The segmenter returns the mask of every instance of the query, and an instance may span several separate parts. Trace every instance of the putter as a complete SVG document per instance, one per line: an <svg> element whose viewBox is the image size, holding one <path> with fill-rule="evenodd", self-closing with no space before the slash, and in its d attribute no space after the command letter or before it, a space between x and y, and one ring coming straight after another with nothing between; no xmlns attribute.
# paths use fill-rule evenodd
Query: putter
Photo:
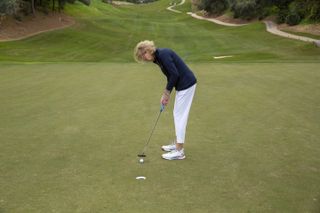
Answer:
<svg viewBox="0 0 320 213"><path fill-rule="evenodd" d="M137 157L139 157L143 158L147 156L146 155L145 153L149 144L149 143L154 131L159 119L161 114L165 107L166 106L162 105L161 104L160 111L157 118L154 126L148 139L141 153L137 155L139 156Z"/></svg>

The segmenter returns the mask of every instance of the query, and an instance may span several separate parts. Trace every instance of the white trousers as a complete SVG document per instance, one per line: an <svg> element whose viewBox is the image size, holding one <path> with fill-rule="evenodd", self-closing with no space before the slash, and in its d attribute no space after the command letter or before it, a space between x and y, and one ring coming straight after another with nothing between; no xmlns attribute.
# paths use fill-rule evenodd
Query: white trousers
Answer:
<svg viewBox="0 0 320 213"><path fill-rule="evenodd" d="M185 90L177 91L176 92L174 107L173 113L174 119L176 137L177 143L184 143L185 141L185 137L188 118L190 110L194 95L196 87L196 84L191 87Z"/></svg>

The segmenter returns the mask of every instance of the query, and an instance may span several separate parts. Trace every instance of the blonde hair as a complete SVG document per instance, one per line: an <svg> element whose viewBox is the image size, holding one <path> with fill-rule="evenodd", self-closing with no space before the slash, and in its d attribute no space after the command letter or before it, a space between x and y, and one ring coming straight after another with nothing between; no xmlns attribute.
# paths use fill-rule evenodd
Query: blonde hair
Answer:
<svg viewBox="0 0 320 213"><path fill-rule="evenodd" d="M134 59L138 62L142 62L144 61L143 56L146 53L144 52L148 52L152 54L156 51L156 47L153 41L147 40L146 40L138 43L134 49Z"/></svg>

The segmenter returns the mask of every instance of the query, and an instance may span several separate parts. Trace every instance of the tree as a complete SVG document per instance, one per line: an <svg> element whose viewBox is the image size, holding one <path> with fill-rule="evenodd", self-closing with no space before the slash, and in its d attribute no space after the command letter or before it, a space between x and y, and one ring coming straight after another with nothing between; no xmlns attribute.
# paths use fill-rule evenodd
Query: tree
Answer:
<svg viewBox="0 0 320 213"><path fill-rule="evenodd" d="M251 19L255 18L259 14L258 11L259 5L257 5L255 0L248 0L244 1L240 1L235 3L231 9L234 13L234 17L237 18L241 18L250 20Z"/></svg>
<svg viewBox="0 0 320 213"><path fill-rule="evenodd" d="M17 14L20 9L20 0L1 0L0 3L0 14L5 15L13 15Z"/></svg>
<svg viewBox="0 0 320 213"><path fill-rule="evenodd" d="M273 0L273 4L280 8L280 10L283 9L288 9L289 4L295 0Z"/></svg>
<svg viewBox="0 0 320 213"><path fill-rule="evenodd" d="M31 0L31 7L33 15L35 15L35 0Z"/></svg>
<svg viewBox="0 0 320 213"><path fill-rule="evenodd" d="M307 18L313 21L320 21L320 0L306 0L306 14L305 14Z"/></svg>
<svg viewBox="0 0 320 213"><path fill-rule="evenodd" d="M199 9L204 10L211 14L218 15L222 14L224 11L228 9L229 5L229 4L228 0L201 0L199 5Z"/></svg>

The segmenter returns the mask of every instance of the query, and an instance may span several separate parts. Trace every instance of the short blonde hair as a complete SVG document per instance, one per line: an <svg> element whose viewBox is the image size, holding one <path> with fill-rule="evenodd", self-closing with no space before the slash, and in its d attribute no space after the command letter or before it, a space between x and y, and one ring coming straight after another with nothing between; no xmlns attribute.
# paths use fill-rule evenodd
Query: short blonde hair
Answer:
<svg viewBox="0 0 320 213"><path fill-rule="evenodd" d="M138 43L134 49L134 59L138 62L142 62L144 61L143 56L146 53L144 52L148 52L152 54L156 51L156 47L153 41L147 40L146 40Z"/></svg>

